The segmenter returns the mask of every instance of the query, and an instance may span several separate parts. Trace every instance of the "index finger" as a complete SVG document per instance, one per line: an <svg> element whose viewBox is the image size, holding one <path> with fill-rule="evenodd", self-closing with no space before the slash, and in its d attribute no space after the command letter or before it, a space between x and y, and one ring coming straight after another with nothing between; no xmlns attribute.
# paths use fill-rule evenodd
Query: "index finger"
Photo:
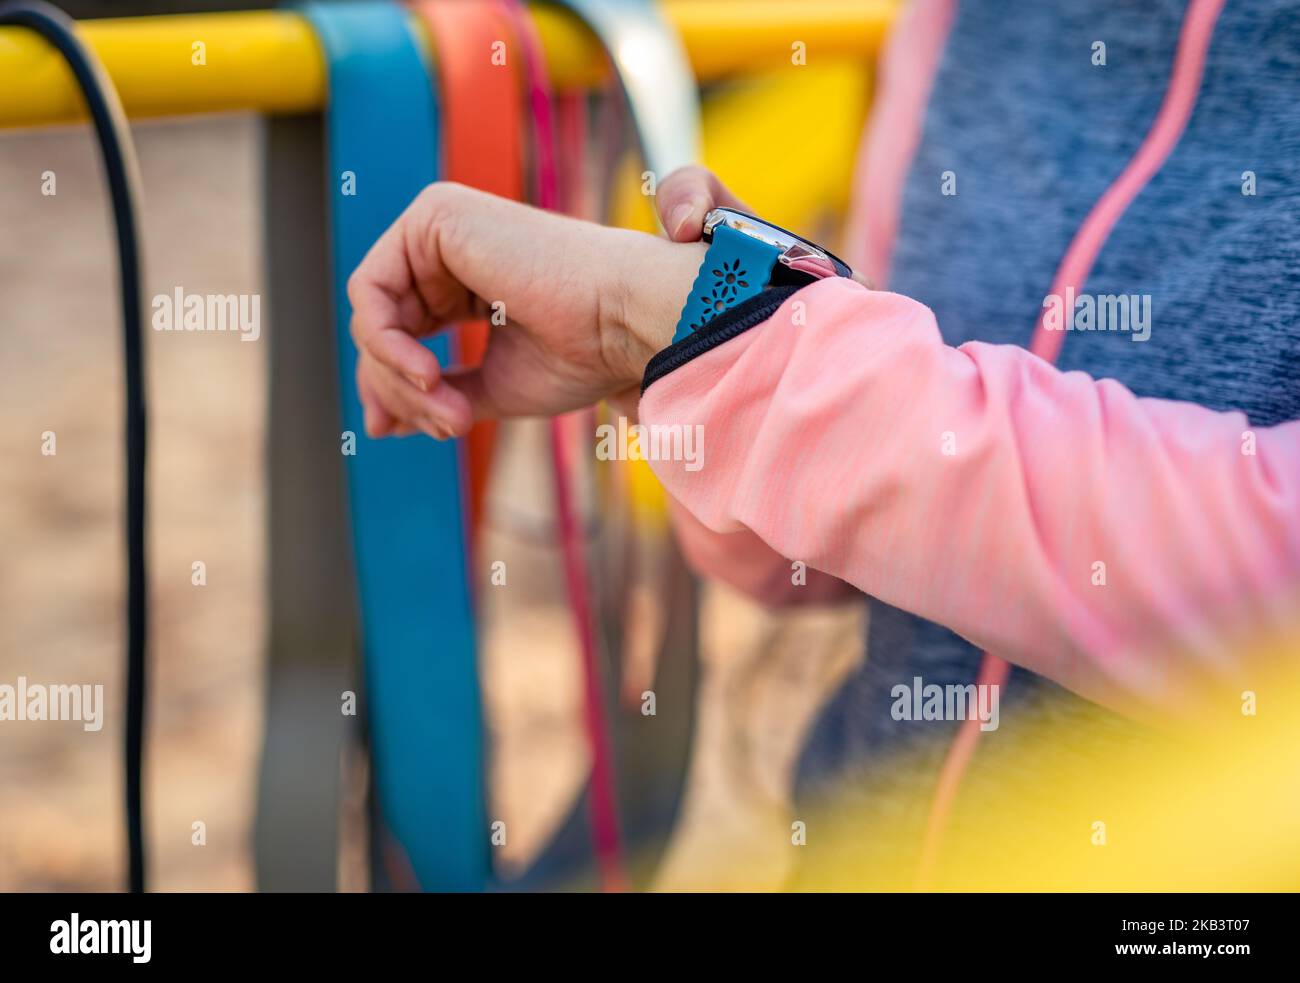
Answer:
<svg viewBox="0 0 1300 983"><path fill-rule="evenodd" d="M412 223L418 221L410 208L377 239L348 280L347 294L352 310L350 331L358 351L370 353L376 360L409 378L414 385L427 391L437 383L439 372L436 357L416 340L433 333L453 322L453 317L435 317L430 310L412 267L408 243ZM470 307L467 292L457 284L439 284L442 291L458 294L448 298L447 309L453 316Z"/></svg>

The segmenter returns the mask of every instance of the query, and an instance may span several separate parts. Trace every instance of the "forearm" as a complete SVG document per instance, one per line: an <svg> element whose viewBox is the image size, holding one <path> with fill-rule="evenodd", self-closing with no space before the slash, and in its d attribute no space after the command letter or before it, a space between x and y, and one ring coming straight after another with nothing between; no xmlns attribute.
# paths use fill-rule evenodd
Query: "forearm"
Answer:
<svg viewBox="0 0 1300 983"><path fill-rule="evenodd" d="M1184 404L1139 399L1115 383L1059 372L1020 349L973 344L959 350L944 346L929 311L909 299L832 281L800 291L803 324L793 324L793 299L765 324L715 348L649 386L640 404L643 424L703 426L706 466L693 472L670 460L654 464L672 494L714 531L752 530L781 555L800 559L896 606L940 622L980 645L1096 699L1168 701L1216 656L1226 622L1295 588L1300 571L1300 423L1257 432L1253 456L1241 453L1245 418Z"/></svg>

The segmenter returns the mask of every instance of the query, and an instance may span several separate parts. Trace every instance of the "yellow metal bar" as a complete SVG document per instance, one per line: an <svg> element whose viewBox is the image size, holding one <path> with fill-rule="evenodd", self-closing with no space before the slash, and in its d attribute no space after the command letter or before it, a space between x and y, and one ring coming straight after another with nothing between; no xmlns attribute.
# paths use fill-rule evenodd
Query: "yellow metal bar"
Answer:
<svg viewBox="0 0 1300 983"><path fill-rule="evenodd" d="M136 118L228 111L255 111L277 115L322 109L327 99L324 64L315 36L302 16L285 10L94 20L79 23L79 33L101 59L117 87L128 115ZM750 0L742 5L728 0L661 0L663 13L680 34L699 80L708 81L784 62L797 64L796 54L807 60L873 56L901 0ZM85 116L72 76L56 52L30 31L0 27L0 128L72 122ZM606 66L599 44L581 23L560 8L539 4L532 8L555 84L562 87L590 85L603 78Z"/></svg>

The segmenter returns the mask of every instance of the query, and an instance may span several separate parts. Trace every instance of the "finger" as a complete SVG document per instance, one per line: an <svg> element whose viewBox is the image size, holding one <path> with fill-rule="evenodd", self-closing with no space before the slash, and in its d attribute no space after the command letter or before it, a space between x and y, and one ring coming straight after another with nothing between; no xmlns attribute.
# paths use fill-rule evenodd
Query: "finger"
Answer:
<svg viewBox="0 0 1300 983"><path fill-rule="evenodd" d="M483 368L475 366L449 370L444 376L444 386L452 388L461 394L469 407L473 422L489 419L496 419L506 414L493 397L485 382Z"/></svg>
<svg viewBox="0 0 1300 983"><path fill-rule="evenodd" d="M411 425L395 421L390 430L381 436L397 438L406 437L421 433L421 431Z"/></svg>
<svg viewBox="0 0 1300 983"><path fill-rule="evenodd" d="M401 330L392 328L364 333L357 326L357 318L353 318L353 334L358 346L377 361L404 376L417 388L427 392L435 388L441 375L441 370L436 356L426 347L409 334Z"/></svg>
<svg viewBox="0 0 1300 983"><path fill-rule="evenodd" d="M365 370L377 403L391 421L388 432L395 433L400 429L420 431L441 439L449 434L448 428L439 421L438 414L420 400L425 394L414 388L401 376L371 358L367 358Z"/></svg>
<svg viewBox="0 0 1300 983"><path fill-rule="evenodd" d="M384 409L375 393L366 370L366 360L358 358L356 369L356 378L359 398L363 409L365 431L370 438L380 438L391 434L398 421Z"/></svg>
<svg viewBox="0 0 1300 983"><path fill-rule="evenodd" d="M437 439L460 436L468 432L473 420L471 407L465 396L449 385L441 383L428 393L420 390L402 375L367 355L366 373L373 392L385 411L395 417L399 425L413 427Z"/></svg>
<svg viewBox="0 0 1300 983"><path fill-rule="evenodd" d="M357 373L367 435L373 439L410 436L420 432L417 428L398 420L382 406L364 367L367 363L359 360Z"/></svg>
<svg viewBox="0 0 1300 983"><path fill-rule="evenodd" d="M373 437L386 436L399 426L406 425L401 418L407 407L387 391L386 381L379 376L379 364L371 357L364 354L358 359L357 372L358 390L366 420L367 433Z"/></svg>
<svg viewBox="0 0 1300 983"><path fill-rule="evenodd" d="M697 240L701 237L705 215L711 208L722 206L750 212L750 208L738 198L710 171L700 166L692 165L677 169L661 182L655 195L661 222L670 239L681 242Z"/></svg>
<svg viewBox="0 0 1300 983"><path fill-rule="evenodd" d="M473 299L466 289L452 278L441 277L436 284L436 306L430 307L429 284L417 282L410 253L423 239L425 201L422 196L414 201L407 209L376 241L348 280L347 295L353 312L352 331L359 348L371 334L394 329L418 338L425 336L470 313Z"/></svg>

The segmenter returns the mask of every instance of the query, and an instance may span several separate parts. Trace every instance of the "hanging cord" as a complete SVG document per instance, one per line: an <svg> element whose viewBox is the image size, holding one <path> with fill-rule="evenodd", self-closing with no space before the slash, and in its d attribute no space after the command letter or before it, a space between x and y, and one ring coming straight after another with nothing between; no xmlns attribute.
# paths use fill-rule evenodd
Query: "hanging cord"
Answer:
<svg viewBox="0 0 1300 983"><path fill-rule="evenodd" d="M76 79L90 113L100 147L111 196L119 256L125 366L126 520L127 572L127 633L125 768L126 821L129 859L129 889L136 893L144 891L145 875L142 810L142 768L146 683L146 609L145 496L146 422L143 361L141 275L137 227L140 182L134 149L124 111L110 78L91 51L76 36L74 22L57 8L41 0L13 0L0 5L0 25L22 26L38 33L60 52Z"/></svg>
<svg viewBox="0 0 1300 983"><path fill-rule="evenodd" d="M1122 172L1100 197L1078 230L1058 268L1051 289L1053 296L1064 296L1068 288L1082 288L1107 238L1137 195L1158 172L1178 142L1195 107L1207 54L1224 0L1191 0L1184 16L1170 80L1159 111L1143 141ZM982 731L977 717L965 719L947 754L929 812L914 889L930 890L951 807ZM1064 332L1047 331L1040 315L1029 350L1049 362L1055 362L1064 341ZM1005 661L985 652L980 668L979 684L1004 685L1011 669Z"/></svg>
<svg viewBox="0 0 1300 983"><path fill-rule="evenodd" d="M593 844L603 890L620 891L627 887L622 852L611 738L605 711L604 688L598 654L584 538L571 481L571 464L566 417L554 417L550 422L550 444L554 492L567 589L582 659L584 686L584 722L592 759L590 814ZM544 55L528 14L516 0L504 0L504 5L513 18L525 56L529 98L532 111L536 173L535 195L538 206L557 211L561 206L557 163L557 150L550 85L544 69Z"/></svg>

